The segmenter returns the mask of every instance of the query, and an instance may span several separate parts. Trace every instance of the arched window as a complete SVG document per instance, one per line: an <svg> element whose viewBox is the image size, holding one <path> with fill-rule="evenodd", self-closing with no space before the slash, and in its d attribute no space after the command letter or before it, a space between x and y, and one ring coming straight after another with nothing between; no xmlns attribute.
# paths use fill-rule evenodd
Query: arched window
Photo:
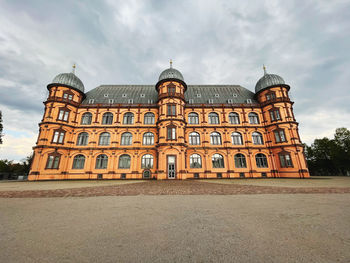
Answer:
<svg viewBox="0 0 350 263"><path fill-rule="evenodd" d="M190 114L189 112L188 119L188 123L191 124L199 124L199 117L197 113L193 112L191 112Z"/></svg>
<svg viewBox="0 0 350 263"><path fill-rule="evenodd" d="M85 160L85 156L81 154L79 154L75 156L73 160L73 165L72 169L84 169Z"/></svg>
<svg viewBox="0 0 350 263"><path fill-rule="evenodd" d="M218 154L214 154L212 157L212 167L215 168L224 168L224 160L222 155Z"/></svg>
<svg viewBox="0 0 350 263"><path fill-rule="evenodd" d="M105 113L104 112L102 120L102 124L109 125L111 125L113 122L113 114L109 112Z"/></svg>
<svg viewBox="0 0 350 263"><path fill-rule="evenodd" d="M134 122L134 114L130 112L128 112L124 114L123 120L123 124L133 124Z"/></svg>
<svg viewBox="0 0 350 263"><path fill-rule="evenodd" d="M81 125L90 125L92 121L92 114L89 112L87 112L83 114L81 120Z"/></svg>
<svg viewBox="0 0 350 263"><path fill-rule="evenodd" d="M153 156L150 154L145 154L147 155L143 155L141 161L141 168L144 169L149 169L153 168Z"/></svg>
<svg viewBox="0 0 350 263"><path fill-rule="evenodd" d="M122 134L121 137L121 145L132 145L132 134L128 132L126 132Z"/></svg>
<svg viewBox="0 0 350 263"><path fill-rule="evenodd" d="M118 167L121 169L128 169L130 168L131 158L129 155L125 154L124 154L119 157L119 163Z"/></svg>
<svg viewBox="0 0 350 263"><path fill-rule="evenodd" d="M243 145L242 135L238 132L233 132L231 135L232 140L232 144L235 145Z"/></svg>
<svg viewBox="0 0 350 263"><path fill-rule="evenodd" d="M230 124L240 124L240 121L238 113L232 112L230 113L229 114L229 120Z"/></svg>
<svg viewBox="0 0 350 263"><path fill-rule="evenodd" d="M236 154L234 157L235 163L235 167L238 168L245 168L247 167L246 163L246 159L244 155L242 154Z"/></svg>
<svg viewBox="0 0 350 263"><path fill-rule="evenodd" d="M189 144L192 145L200 145L200 137L199 133L195 132L191 132L189 135Z"/></svg>
<svg viewBox="0 0 350 263"><path fill-rule="evenodd" d="M101 154L97 156L96 160L96 164L95 168L98 169L107 169L108 161L108 156L104 154Z"/></svg>
<svg viewBox="0 0 350 263"><path fill-rule="evenodd" d="M198 154L192 154L190 157L190 168L202 168L201 156Z"/></svg>
<svg viewBox="0 0 350 263"><path fill-rule="evenodd" d="M257 145L261 145L265 142L263 142L263 137L261 133L257 132L253 132L252 135L253 144Z"/></svg>
<svg viewBox="0 0 350 263"><path fill-rule="evenodd" d="M104 132L100 134L99 141L99 145L106 146L104 145L109 145L110 143L110 134L108 132Z"/></svg>
<svg viewBox="0 0 350 263"><path fill-rule="evenodd" d="M252 124L259 124L259 121L258 114L251 112L251 114L250 112L248 116L249 120L249 123Z"/></svg>
<svg viewBox="0 0 350 263"><path fill-rule="evenodd" d="M210 135L210 140L212 145L219 145L223 144L221 142L221 137L220 133L216 132L212 132Z"/></svg>
<svg viewBox="0 0 350 263"><path fill-rule="evenodd" d="M214 112L210 112L208 118L209 116L209 124L218 124L220 123L219 116L217 113Z"/></svg>
<svg viewBox="0 0 350 263"><path fill-rule="evenodd" d="M149 112L145 114L144 117L144 124L154 124L155 122L155 115L153 113Z"/></svg>
<svg viewBox="0 0 350 263"><path fill-rule="evenodd" d="M84 146L88 144L88 140L89 136L87 132L83 132L79 133L77 140L77 145L80 146Z"/></svg>
<svg viewBox="0 0 350 263"><path fill-rule="evenodd" d="M265 155L261 153L257 153L259 154L256 154L256 163L257 167L262 168L267 168L268 166L268 164L267 159Z"/></svg>
<svg viewBox="0 0 350 263"><path fill-rule="evenodd" d="M143 144L146 145L153 145L154 143L154 134L151 132L146 132L145 134L144 132L143 139Z"/></svg>

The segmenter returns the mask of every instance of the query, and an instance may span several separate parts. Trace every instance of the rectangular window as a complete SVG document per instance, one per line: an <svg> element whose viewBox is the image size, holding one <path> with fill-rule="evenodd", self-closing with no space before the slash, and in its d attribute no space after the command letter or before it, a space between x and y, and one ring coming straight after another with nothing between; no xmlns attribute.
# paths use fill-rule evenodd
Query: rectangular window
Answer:
<svg viewBox="0 0 350 263"><path fill-rule="evenodd" d="M54 137L53 135L52 143L56 143L63 144L65 132L64 131L60 131L56 130L55 132L54 130Z"/></svg>
<svg viewBox="0 0 350 263"><path fill-rule="evenodd" d="M280 159L280 163L282 168L290 167L294 167L293 166L290 154L286 153L279 155Z"/></svg>
<svg viewBox="0 0 350 263"><path fill-rule="evenodd" d="M167 139L170 140L176 140L176 127L167 127Z"/></svg>
<svg viewBox="0 0 350 263"><path fill-rule="evenodd" d="M64 93L63 96L64 99L71 101L73 99L73 95L68 93Z"/></svg>
<svg viewBox="0 0 350 263"><path fill-rule="evenodd" d="M68 121L69 117L69 110L67 109L60 109L59 111L58 120L64 121Z"/></svg>
<svg viewBox="0 0 350 263"><path fill-rule="evenodd" d="M282 130L278 130L274 131L276 143L285 142L286 142L286 138L285 135L284 130L280 129Z"/></svg>
<svg viewBox="0 0 350 263"><path fill-rule="evenodd" d="M170 116L176 116L176 105L174 104L167 104L167 115Z"/></svg>
<svg viewBox="0 0 350 263"><path fill-rule="evenodd" d="M114 99L109 99L109 104L113 104L114 103Z"/></svg>
<svg viewBox="0 0 350 263"><path fill-rule="evenodd" d="M175 86L174 85L170 85L166 88L168 88L168 94L170 95L174 95L175 93Z"/></svg>
<svg viewBox="0 0 350 263"><path fill-rule="evenodd" d="M94 99L89 99L88 103L91 104L95 103L94 102Z"/></svg>
<svg viewBox="0 0 350 263"><path fill-rule="evenodd" d="M128 99L128 104L133 104L133 99Z"/></svg>
<svg viewBox="0 0 350 263"><path fill-rule="evenodd" d="M54 155L49 155L47 161L46 165L46 169L58 169L59 165L60 157L60 155L56 155L58 154Z"/></svg>
<svg viewBox="0 0 350 263"><path fill-rule="evenodd" d="M279 109L275 108L277 109L273 109L269 111L270 115L271 121L274 121L281 120Z"/></svg>

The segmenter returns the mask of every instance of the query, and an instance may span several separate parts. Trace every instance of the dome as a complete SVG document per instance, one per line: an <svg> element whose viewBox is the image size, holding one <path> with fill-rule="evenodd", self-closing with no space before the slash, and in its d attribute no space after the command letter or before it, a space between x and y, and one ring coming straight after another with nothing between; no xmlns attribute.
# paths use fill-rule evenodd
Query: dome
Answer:
<svg viewBox="0 0 350 263"><path fill-rule="evenodd" d="M283 78L278 75L265 73L267 72L266 71L264 67L264 76L257 81L255 88L255 93L257 93L262 90L271 86L281 85L285 85L285 82Z"/></svg>
<svg viewBox="0 0 350 263"><path fill-rule="evenodd" d="M53 79L51 84L49 85L56 84L61 84L69 86L84 93L84 86L81 80L73 73L62 73L58 75Z"/></svg>
<svg viewBox="0 0 350 263"><path fill-rule="evenodd" d="M171 67L162 72L159 77L159 81L167 79L176 79L180 80L184 82L184 79L180 71L177 70Z"/></svg>

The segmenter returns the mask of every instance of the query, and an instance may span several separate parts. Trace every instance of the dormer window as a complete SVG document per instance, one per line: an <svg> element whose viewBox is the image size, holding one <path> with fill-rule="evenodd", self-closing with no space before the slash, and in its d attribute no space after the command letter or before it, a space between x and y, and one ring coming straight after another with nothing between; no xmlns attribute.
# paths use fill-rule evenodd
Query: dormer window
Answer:
<svg viewBox="0 0 350 263"><path fill-rule="evenodd" d="M153 100L151 99L149 99L148 102L148 104L153 104Z"/></svg>
<svg viewBox="0 0 350 263"><path fill-rule="evenodd" d="M219 94L215 94L215 97L219 97Z"/></svg>
<svg viewBox="0 0 350 263"><path fill-rule="evenodd" d="M109 104L113 104L114 103L114 99L109 99Z"/></svg>
<svg viewBox="0 0 350 263"><path fill-rule="evenodd" d="M95 103L94 102L94 99L89 99L88 103L91 104Z"/></svg>
<svg viewBox="0 0 350 263"><path fill-rule="evenodd" d="M233 98L234 96L236 99L237 95L238 94L233 94Z"/></svg>
<svg viewBox="0 0 350 263"><path fill-rule="evenodd" d="M133 104L133 99L128 99L128 104Z"/></svg>
<svg viewBox="0 0 350 263"><path fill-rule="evenodd" d="M194 102L194 100L193 99L189 99L189 104L193 104Z"/></svg>
<svg viewBox="0 0 350 263"><path fill-rule="evenodd" d="M213 99L209 99L208 102L209 104L213 104Z"/></svg>
<svg viewBox="0 0 350 263"><path fill-rule="evenodd" d="M109 95L108 94L104 94L104 97L108 97Z"/></svg>
<svg viewBox="0 0 350 263"><path fill-rule="evenodd" d="M201 94L196 94L196 95L199 99L201 96Z"/></svg>
<svg viewBox="0 0 350 263"><path fill-rule="evenodd" d="M229 99L227 100L228 104L232 104L233 102L233 100L231 99Z"/></svg>
<svg viewBox="0 0 350 263"><path fill-rule="evenodd" d="M145 97L145 94L140 94L140 97L143 98Z"/></svg>
<svg viewBox="0 0 350 263"><path fill-rule="evenodd" d="M125 98L127 97L127 94L122 94L122 97Z"/></svg>
<svg viewBox="0 0 350 263"><path fill-rule="evenodd" d="M252 101L251 99L247 99L246 101L249 105L250 103L251 105Z"/></svg>

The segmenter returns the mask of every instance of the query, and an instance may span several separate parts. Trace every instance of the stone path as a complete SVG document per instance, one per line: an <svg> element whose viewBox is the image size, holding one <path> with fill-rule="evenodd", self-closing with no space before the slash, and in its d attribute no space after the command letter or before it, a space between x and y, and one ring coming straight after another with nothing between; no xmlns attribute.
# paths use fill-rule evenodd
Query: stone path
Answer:
<svg viewBox="0 0 350 263"><path fill-rule="evenodd" d="M335 193L339 194L344 193L350 193L350 187L288 187L266 186L247 185L235 184L210 183L203 181L190 180L182 181L173 181L168 180L164 181L149 181L132 184L130 184L89 187L84 187L65 189L39 190L13 191L0 191L0 198L29 198L52 197L82 197L105 196L126 196L149 195L230 195L253 194L331 194Z"/></svg>

